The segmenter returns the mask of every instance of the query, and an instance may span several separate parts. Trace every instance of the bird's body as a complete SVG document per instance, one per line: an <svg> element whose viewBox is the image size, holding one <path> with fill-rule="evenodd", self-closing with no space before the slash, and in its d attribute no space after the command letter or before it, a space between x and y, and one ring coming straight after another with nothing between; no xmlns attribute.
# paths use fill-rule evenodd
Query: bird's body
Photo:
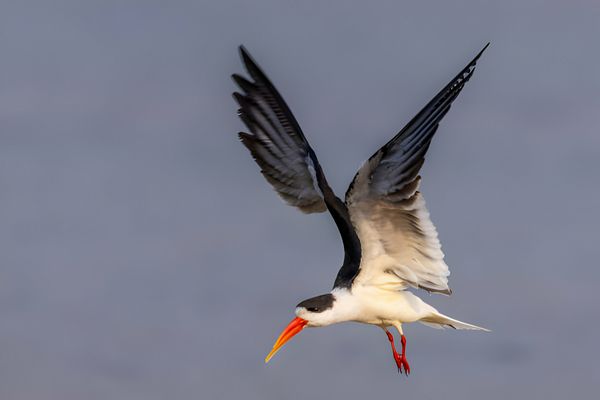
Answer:
<svg viewBox="0 0 600 400"><path fill-rule="evenodd" d="M438 124L473 73L476 63L487 46L447 85L393 138L370 157L357 172L348 189L343 201L335 195L329 184L314 152L281 95L243 47L240 48L242 59L253 81L233 74L235 81L244 93L233 93L240 107L239 115L251 133L239 133L241 141L250 151L266 179L286 202L306 213L329 211L341 235L345 256L331 292L305 300L296 306L296 317L282 333L267 358L266 362L292 337L306 327L318 327L349 321L375 325L384 329L391 344L397 367L408 374L410 368L406 359L406 341L402 328L403 323L419 322L435 327L481 330L485 329L445 316L407 289L414 288L436 293L452 294L448 284L449 269L445 263L436 229L431 221L419 188L421 178L418 174ZM397 353L389 327L395 327L401 335L402 353Z"/></svg>
<svg viewBox="0 0 600 400"><path fill-rule="evenodd" d="M333 289L332 294L336 300L330 312L326 311L320 313L309 320L308 327L315 326L324 326L336 323L349 321L386 327L393 326L397 323L408 323L418 321L423 318L432 317L437 312L434 308L424 302L410 291L387 290L374 286L364 286L359 284L354 287L352 291L345 289ZM296 315L301 318L305 316L302 310L298 310Z"/></svg>
<svg viewBox="0 0 600 400"><path fill-rule="evenodd" d="M397 326L403 323L421 322L431 326L442 328L447 327L458 329L485 329L456 320L439 313L435 308L424 302L421 298L409 291L393 289L387 289L374 285L364 285L359 283L354 285L352 289L338 288L333 289L330 293L335 299L331 308L313 315L308 315L302 307L297 308L296 315L309 321L306 327L320 327L342 322L356 322L384 327Z"/></svg>

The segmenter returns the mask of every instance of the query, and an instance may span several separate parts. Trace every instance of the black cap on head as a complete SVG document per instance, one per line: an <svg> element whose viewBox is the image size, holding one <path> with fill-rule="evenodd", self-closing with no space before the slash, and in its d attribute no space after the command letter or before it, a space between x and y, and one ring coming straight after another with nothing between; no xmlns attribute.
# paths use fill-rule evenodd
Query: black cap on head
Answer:
<svg viewBox="0 0 600 400"><path fill-rule="evenodd" d="M304 307L307 311L319 313L324 311L333 307L333 304L336 298L330 293L320 295L303 301L296 306L299 307Z"/></svg>

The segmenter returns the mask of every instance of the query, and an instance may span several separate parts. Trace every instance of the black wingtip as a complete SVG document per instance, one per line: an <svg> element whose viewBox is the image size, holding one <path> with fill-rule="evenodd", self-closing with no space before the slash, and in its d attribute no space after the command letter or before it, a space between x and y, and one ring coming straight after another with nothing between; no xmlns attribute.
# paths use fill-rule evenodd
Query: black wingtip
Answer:
<svg viewBox="0 0 600 400"><path fill-rule="evenodd" d="M484 52L489 46L491 42L488 42L483 48L475 57L472 62L472 63L476 63L477 61L481 56Z"/></svg>
<svg viewBox="0 0 600 400"><path fill-rule="evenodd" d="M265 74L254 59L252 57L246 48L242 44L239 47L240 56L245 67L247 71L253 79L254 81L263 83L271 87L272 90L275 90L272 84Z"/></svg>
<svg viewBox="0 0 600 400"><path fill-rule="evenodd" d="M233 92L232 95L234 99L238 104L242 109L246 101L245 100L245 96L238 92Z"/></svg>
<svg viewBox="0 0 600 400"><path fill-rule="evenodd" d="M240 88L246 92L246 94L250 93L256 89L256 87L254 84L238 74L232 74L231 77L232 79L238 86Z"/></svg>
<svg viewBox="0 0 600 400"><path fill-rule="evenodd" d="M258 67L256 63L253 59L249 52L245 47L244 45L240 45L238 49L239 49L240 56L248 72L252 72L253 70L258 69Z"/></svg>
<svg viewBox="0 0 600 400"><path fill-rule="evenodd" d="M472 60L467 65L457 76L455 80L460 78L461 80L465 82L469 80L475 69L477 62L486 49L489 47L490 43L489 41Z"/></svg>

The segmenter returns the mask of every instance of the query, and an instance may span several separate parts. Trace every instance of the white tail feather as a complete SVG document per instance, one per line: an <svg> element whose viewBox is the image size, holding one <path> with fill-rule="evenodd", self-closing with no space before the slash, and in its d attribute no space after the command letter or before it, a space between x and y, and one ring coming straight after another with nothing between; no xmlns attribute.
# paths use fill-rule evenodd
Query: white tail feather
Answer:
<svg viewBox="0 0 600 400"><path fill-rule="evenodd" d="M437 329L451 328L455 329L468 330L479 330L483 331L490 332L488 329L471 324L466 323L449 317L439 313L424 318L418 321L423 324Z"/></svg>

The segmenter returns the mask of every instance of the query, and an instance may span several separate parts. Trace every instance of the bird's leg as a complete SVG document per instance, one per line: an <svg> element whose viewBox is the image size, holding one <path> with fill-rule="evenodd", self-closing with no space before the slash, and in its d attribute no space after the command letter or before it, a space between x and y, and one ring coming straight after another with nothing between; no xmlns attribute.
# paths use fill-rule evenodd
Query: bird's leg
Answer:
<svg viewBox="0 0 600 400"><path fill-rule="evenodd" d="M394 325L399 332L401 336L402 354L401 352L400 359L398 360L395 355L396 362L397 364L401 364L403 366L405 374L408 375L410 372L410 367L408 362L406 358L406 338L403 332L402 328L401 323L397 322L398 323L394 323ZM401 373L401 370L399 366L399 370Z"/></svg>
<svg viewBox="0 0 600 400"><path fill-rule="evenodd" d="M403 335L401 337L402 347L403 345L402 355L399 355L395 348L394 339L393 335L384 327L382 327L386 334L390 343L393 353L394 359L396 363L399 373L402 373L402 369L404 366L404 371L407 375L410 371L410 367L409 367L405 357L404 358L404 354L406 343L406 341Z"/></svg>

